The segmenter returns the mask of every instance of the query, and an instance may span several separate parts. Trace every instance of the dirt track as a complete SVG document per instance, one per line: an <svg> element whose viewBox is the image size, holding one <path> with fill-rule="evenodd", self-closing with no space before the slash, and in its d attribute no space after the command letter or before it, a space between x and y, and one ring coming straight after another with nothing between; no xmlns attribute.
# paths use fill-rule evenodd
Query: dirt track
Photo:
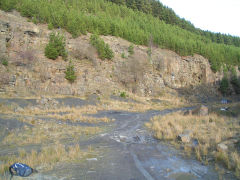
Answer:
<svg viewBox="0 0 240 180"><path fill-rule="evenodd" d="M218 179L218 174L212 166L206 166L191 158L185 156L179 151L168 145L153 138L150 132L144 127L144 123L148 121L152 117L156 115L165 115L165 114L184 109L171 109L173 110L154 111L150 111L143 113L138 113L119 111L102 111L91 116L99 117L104 117L115 118L114 122L106 124L101 124L101 126L105 126L106 130L104 133L98 134L79 141L80 147L86 147L90 145L100 153L96 157L92 157L81 163L62 163L57 165L53 170L36 174L27 178L28 179L84 179L91 180L95 179L106 180L141 180L145 179L150 180L175 179ZM4 122L10 122L14 120L12 120L1 118L1 129L7 124ZM0 151L1 155L6 153L6 147ZM21 124L15 120L14 123L20 125L14 128L21 128ZM37 146L27 147L30 148L38 148ZM10 150L14 152L14 148Z"/></svg>

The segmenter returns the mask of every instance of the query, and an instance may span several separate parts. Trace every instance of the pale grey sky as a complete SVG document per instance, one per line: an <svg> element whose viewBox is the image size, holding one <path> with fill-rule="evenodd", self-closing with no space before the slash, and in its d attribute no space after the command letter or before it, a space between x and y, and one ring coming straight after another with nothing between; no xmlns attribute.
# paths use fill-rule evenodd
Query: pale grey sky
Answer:
<svg viewBox="0 0 240 180"><path fill-rule="evenodd" d="M163 4L173 9L177 15L184 18L192 23L196 27L205 30L209 30L215 32L219 32L236 36L240 36L240 0L160 0Z"/></svg>

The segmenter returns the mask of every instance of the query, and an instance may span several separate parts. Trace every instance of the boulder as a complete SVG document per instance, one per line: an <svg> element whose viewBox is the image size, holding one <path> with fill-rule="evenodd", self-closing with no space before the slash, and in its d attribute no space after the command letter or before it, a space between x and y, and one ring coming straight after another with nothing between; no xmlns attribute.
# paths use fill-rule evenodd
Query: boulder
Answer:
<svg viewBox="0 0 240 180"><path fill-rule="evenodd" d="M30 36L31 37L36 37L38 35L37 32L28 30L23 32L25 33L23 34L26 34Z"/></svg>
<svg viewBox="0 0 240 180"><path fill-rule="evenodd" d="M217 145L217 150L220 152L227 151L228 149L227 145L223 143L221 143Z"/></svg>
<svg viewBox="0 0 240 180"><path fill-rule="evenodd" d="M177 138L178 140L184 143L189 143L191 140L190 134L186 133L182 134L179 134Z"/></svg>
<svg viewBox="0 0 240 180"><path fill-rule="evenodd" d="M20 107L16 107L14 110L15 113L19 112L23 112L24 110L24 109Z"/></svg>

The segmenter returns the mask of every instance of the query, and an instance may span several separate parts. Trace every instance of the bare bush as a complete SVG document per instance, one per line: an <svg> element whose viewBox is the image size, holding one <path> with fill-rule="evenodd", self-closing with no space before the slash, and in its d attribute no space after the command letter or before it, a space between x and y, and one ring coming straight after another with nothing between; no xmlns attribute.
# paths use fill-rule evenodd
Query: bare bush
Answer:
<svg viewBox="0 0 240 180"><path fill-rule="evenodd" d="M39 73L41 82L43 83L50 79L51 79L51 75L48 70L49 69L45 67L41 67Z"/></svg>
<svg viewBox="0 0 240 180"><path fill-rule="evenodd" d="M35 52L33 50L29 50L28 48L28 50L20 52L19 55L21 58L22 59L28 62L33 62L36 58L34 54Z"/></svg>
<svg viewBox="0 0 240 180"><path fill-rule="evenodd" d="M79 48L78 49L74 49L71 53L71 54L74 58L82 60L83 59L87 59L91 61L94 65L97 65L97 52L95 48L89 45L85 45L87 44L79 46Z"/></svg>
<svg viewBox="0 0 240 180"><path fill-rule="evenodd" d="M24 50L17 53L17 57L13 60L12 60L15 65L20 66L32 65L36 60L35 51L30 49L26 49L28 50Z"/></svg>
<svg viewBox="0 0 240 180"><path fill-rule="evenodd" d="M131 89L134 94L137 91L138 83L142 81L145 73L149 70L150 66L150 64L146 55L145 54L135 53L134 55L130 57L124 62L118 65L118 66L116 69L116 75L118 79L123 85L129 89Z"/></svg>

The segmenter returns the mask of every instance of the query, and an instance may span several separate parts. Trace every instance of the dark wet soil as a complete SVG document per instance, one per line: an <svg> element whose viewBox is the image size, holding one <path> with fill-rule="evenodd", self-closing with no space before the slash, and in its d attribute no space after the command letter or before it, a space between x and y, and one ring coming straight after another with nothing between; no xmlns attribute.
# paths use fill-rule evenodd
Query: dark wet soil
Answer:
<svg viewBox="0 0 240 180"><path fill-rule="evenodd" d="M4 99L6 98L1 98L0 100L0 104L9 105L16 105L22 108L24 108L28 106L34 106L38 103L36 103L36 99L26 99L14 98Z"/></svg>

